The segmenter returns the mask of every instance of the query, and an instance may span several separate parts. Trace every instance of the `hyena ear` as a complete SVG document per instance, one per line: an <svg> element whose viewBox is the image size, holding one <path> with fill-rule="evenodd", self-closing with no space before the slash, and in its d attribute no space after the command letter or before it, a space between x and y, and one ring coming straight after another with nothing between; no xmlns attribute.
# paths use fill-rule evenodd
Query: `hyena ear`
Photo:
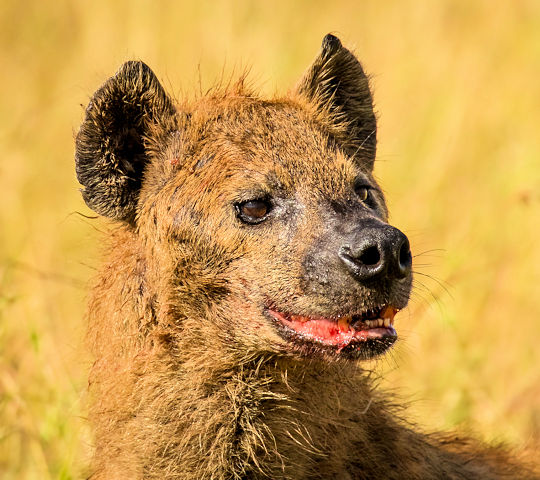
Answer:
<svg viewBox="0 0 540 480"><path fill-rule="evenodd" d="M329 116L345 148L354 155L361 154L364 162L368 162L371 169L375 157L376 145L376 118L374 112L371 92L369 86L369 81L359 61L349 50L343 47L339 39L329 33L323 39L321 51L296 88L297 93L307 98L310 102L314 103L324 117Z"/></svg>
<svg viewBox="0 0 540 480"><path fill-rule="evenodd" d="M144 169L149 159L146 143L157 127L173 117L175 112L173 103L150 68L142 62L131 61L124 64L114 76L108 80L104 84L93 96L86 110L85 118L76 137L76 150L75 157L77 178L83 186L82 195L87 205L96 212L110 218L131 223L135 220L136 207Z"/></svg>

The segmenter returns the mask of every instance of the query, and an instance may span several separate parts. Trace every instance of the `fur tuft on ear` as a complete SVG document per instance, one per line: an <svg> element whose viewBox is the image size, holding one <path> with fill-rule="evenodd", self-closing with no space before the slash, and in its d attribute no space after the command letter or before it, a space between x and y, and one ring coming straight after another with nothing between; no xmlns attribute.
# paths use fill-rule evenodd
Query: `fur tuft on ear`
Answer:
<svg viewBox="0 0 540 480"><path fill-rule="evenodd" d="M305 74L296 88L297 93L303 96L313 103L324 114L329 114L332 122L342 134L340 140L344 143L344 147L354 155L360 153L371 168L375 157L376 145L376 119L373 108L372 96L369 86L369 80L354 54L342 46L340 40L334 36L329 34L324 37L320 53Z"/></svg>
<svg viewBox="0 0 540 480"><path fill-rule="evenodd" d="M131 61L122 65L116 75L109 79L93 96L87 108L84 120L77 135L75 157L77 178L83 187L82 196L88 206L96 212L109 218L134 223L139 191L141 186L144 169L148 161L148 154L145 144L148 137L157 124L163 124L175 114L174 105L150 68L142 62Z"/></svg>

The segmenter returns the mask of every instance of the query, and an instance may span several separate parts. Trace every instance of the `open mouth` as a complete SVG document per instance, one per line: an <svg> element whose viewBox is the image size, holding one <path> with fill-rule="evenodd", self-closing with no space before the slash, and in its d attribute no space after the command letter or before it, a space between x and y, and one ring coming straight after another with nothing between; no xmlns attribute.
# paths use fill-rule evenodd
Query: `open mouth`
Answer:
<svg viewBox="0 0 540 480"><path fill-rule="evenodd" d="M289 314L270 309L268 311L282 336L297 345L312 350L324 350L356 357L371 358L386 351L397 339L397 333L393 326L394 316L399 310L392 306L383 306L383 307L367 311L361 314L346 315L329 318L318 316L308 316Z"/></svg>

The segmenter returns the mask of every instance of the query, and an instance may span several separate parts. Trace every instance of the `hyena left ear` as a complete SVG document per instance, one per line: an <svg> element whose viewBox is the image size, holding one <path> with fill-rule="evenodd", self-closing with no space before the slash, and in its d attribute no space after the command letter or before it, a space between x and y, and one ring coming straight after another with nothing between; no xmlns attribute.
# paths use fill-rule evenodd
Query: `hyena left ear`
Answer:
<svg viewBox="0 0 540 480"><path fill-rule="evenodd" d="M87 205L96 212L107 217L129 223L134 222L141 184L145 167L149 161L148 140L174 118L175 110L173 103L150 68L141 61L131 61L122 65L116 75L109 79L93 96L86 110L85 118L76 137L76 151L75 156L77 177L83 188L82 195Z"/></svg>
<svg viewBox="0 0 540 480"><path fill-rule="evenodd" d="M323 39L321 51L296 88L297 93L307 98L310 102L314 103L323 116L330 115L330 120L336 128L340 140L345 148L353 155L358 155L362 157L362 161L368 163L368 168L372 167L375 156L376 146L376 121L368 78L364 72L360 63L355 56L347 49L343 47L339 39L329 33Z"/></svg>

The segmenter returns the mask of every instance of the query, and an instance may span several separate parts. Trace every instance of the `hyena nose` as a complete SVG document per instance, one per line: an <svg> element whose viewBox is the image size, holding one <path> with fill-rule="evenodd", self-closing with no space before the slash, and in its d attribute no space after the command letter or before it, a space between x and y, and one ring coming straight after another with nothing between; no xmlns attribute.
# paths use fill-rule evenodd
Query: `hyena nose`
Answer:
<svg viewBox="0 0 540 480"><path fill-rule="evenodd" d="M342 246L338 254L347 269L357 280L362 282L380 279L384 277L391 279L401 279L406 277L411 273L412 265L412 258L408 238L399 230L389 225L383 225L374 227L368 227L358 230L350 243Z"/></svg>

